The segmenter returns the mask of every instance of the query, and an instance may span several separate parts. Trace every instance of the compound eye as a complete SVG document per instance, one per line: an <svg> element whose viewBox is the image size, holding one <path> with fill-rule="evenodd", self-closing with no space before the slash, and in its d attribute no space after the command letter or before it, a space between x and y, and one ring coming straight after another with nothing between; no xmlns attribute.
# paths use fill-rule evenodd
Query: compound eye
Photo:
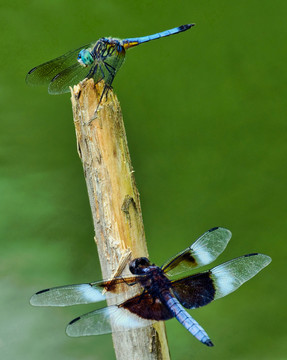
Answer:
<svg viewBox="0 0 287 360"><path fill-rule="evenodd" d="M131 261L129 265L129 268L132 274L138 274L136 275L144 274L144 270L148 265L149 267L150 263L148 259L144 257L140 257L142 258L137 258Z"/></svg>
<svg viewBox="0 0 287 360"><path fill-rule="evenodd" d="M138 261L138 266L145 266L149 264L149 260L147 258L143 257L141 258L139 258Z"/></svg>
<svg viewBox="0 0 287 360"><path fill-rule="evenodd" d="M78 59L82 59L84 56L86 50L84 49L83 49L79 52L78 57Z"/></svg>
<svg viewBox="0 0 287 360"><path fill-rule="evenodd" d="M79 52L77 60L81 65L85 67L92 64L94 60L91 54L88 50L84 49Z"/></svg>

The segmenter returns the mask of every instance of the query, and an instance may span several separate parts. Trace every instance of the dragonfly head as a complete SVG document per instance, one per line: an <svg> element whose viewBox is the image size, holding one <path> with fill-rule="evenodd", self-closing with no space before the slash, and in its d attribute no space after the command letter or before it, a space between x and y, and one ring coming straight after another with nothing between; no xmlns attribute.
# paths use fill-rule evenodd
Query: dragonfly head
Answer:
<svg viewBox="0 0 287 360"><path fill-rule="evenodd" d="M146 269L151 265L149 260L145 257L139 257L141 258L137 258L131 261L129 265L129 268L132 274L138 275L142 275L146 273L145 269Z"/></svg>
<svg viewBox="0 0 287 360"><path fill-rule="evenodd" d="M77 60L83 67L87 67L87 66L92 64L94 61L94 60L91 54L88 50L84 49L80 51L78 55Z"/></svg>

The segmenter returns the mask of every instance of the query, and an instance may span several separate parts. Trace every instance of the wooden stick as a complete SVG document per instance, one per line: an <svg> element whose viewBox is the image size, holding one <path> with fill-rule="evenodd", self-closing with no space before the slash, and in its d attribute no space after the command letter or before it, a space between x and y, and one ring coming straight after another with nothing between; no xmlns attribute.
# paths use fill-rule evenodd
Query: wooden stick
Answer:
<svg viewBox="0 0 287 360"><path fill-rule="evenodd" d="M92 79L84 82L71 89L74 121L76 132L78 153L83 165L95 230L95 240L97 244L103 278L107 279L120 274L130 274L126 266L130 259L143 256L148 257L139 196L133 173L121 110L118 100L112 90L103 98L95 117L94 113L104 86L103 81L95 86ZM113 333L113 340L117 360L159 360L169 360L169 354L164 324L158 323L153 326L136 330ZM122 302L140 290L133 287L116 300Z"/></svg>

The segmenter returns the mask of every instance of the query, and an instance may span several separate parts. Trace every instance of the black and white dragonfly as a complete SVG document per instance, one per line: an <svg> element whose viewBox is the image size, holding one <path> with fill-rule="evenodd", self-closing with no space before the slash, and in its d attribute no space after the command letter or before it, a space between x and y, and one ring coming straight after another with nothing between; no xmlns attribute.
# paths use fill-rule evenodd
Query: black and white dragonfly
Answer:
<svg viewBox="0 0 287 360"><path fill-rule="evenodd" d="M191 316L185 309L193 309L201 307L234 291L268 265L272 261L269 256L257 253L245 255L226 262L209 270L185 276L172 281L172 276L198 268L211 263L224 251L232 235L230 231L220 226L209 230L200 237L189 247L176 255L160 267L153 264L145 257L137 258L130 262L129 267L132 276L115 277L109 280L90 283L57 287L42 290L33 295L30 301L33 306L66 306L99 302L114 296L136 284L140 284L142 289L141 293L121 303L99 309L80 316L70 322L66 329L68 335L74 337L105 334L115 331L123 331L148 326L157 321L167 320L175 317L186 329L200 341L208 346L214 345L205 331Z"/></svg>

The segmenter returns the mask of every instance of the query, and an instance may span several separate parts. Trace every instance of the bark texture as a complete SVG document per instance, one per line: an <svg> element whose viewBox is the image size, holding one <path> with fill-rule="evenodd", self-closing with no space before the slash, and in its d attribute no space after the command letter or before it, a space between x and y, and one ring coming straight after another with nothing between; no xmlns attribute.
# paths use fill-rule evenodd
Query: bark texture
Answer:
<svg viewBox="0 0 287 360"><path fill-rule="evenodd" d="M141 210L139 194L135 182L125 131L121 110L118 100L112 90L103 98L95 117L95 110L98 106L98 102L105 84L100 83L95 86L93 80L88 80L74 87L71 91L71 97L77 141L77 150L83 165L94 225L95 231L95 239L98 249L103 278L108 278L122 274L128 274L127 265L132 258L148 256ZM113 340L117 360L169 360L169 355L164 324L159 322L153 326L136 330L117 333L113 333ZM116 300L123 301L139 290L133 287Z"/></svg>

